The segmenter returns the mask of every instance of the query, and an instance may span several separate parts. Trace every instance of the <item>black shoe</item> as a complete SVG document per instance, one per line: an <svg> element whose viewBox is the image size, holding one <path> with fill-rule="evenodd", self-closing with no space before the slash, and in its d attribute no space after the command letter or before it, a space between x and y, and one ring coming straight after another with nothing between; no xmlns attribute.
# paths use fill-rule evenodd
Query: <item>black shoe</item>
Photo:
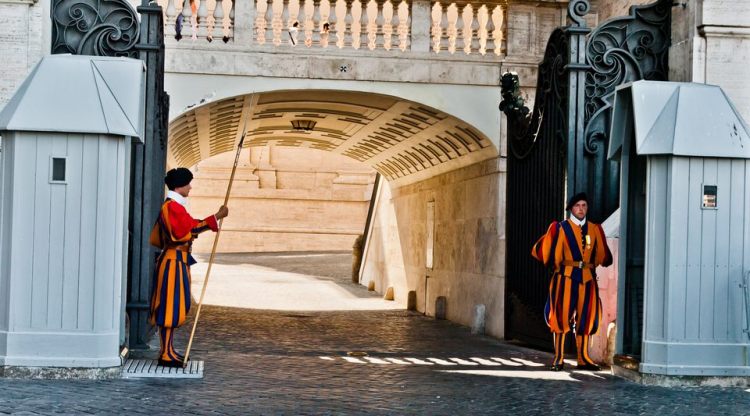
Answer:
<svg viewBox="0 0 750 416"><path fill-rule="evenodd" d="M158 361L158 365L166 367L177 368L183 368L184 366L184 362L180 360L167 360L159 359Z"/></svg>
<svg viewBox="0 0 750 416"><path fill-rule="evenodd" d="M601 367L597 365L592 363L588 363L580 364L580 362L577 366L577 369L580 370L596 371L600 371Z"/></svg>
<svg viewBox="0 0 750 416"><path fill-rule="evenodd" d="M563 370L564 368L564 363L559 363L561 364L553 364L550 369L553 371L558 372Z"/></svg>

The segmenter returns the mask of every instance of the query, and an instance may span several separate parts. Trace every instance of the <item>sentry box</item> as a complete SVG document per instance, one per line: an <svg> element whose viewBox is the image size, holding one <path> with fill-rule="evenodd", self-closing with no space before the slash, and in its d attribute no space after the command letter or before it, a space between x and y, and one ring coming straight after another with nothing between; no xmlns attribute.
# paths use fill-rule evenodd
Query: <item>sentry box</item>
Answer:
<svg viewBox="0 0 750 416"><path fill-rule="evenodd" d="M621 161L621 217L619 263L616 362L645 374L699 376L750 376L750 351L748 274L750 267L750 136L749 129L720 87L703 84L638 81L618 88L615 97L608 156Z"/></svg>
<svg viewBox="0 0 750 416"><path fill-rule="evenodd" d="M140 142L143 120L143 61L133 59L85 56L53 55L46 57L37 65L0 114L2 149L0 156L0 366L99 368L120 366L119 348L124 325L124 289L127 252L128 195L130 171L130 151L133 141Z"/></svg>

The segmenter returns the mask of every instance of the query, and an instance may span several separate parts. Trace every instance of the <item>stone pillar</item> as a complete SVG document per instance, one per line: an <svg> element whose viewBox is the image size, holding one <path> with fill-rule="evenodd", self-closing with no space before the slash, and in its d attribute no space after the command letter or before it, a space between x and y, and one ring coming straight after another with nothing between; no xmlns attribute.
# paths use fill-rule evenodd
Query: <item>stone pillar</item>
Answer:
<svg viewBox="0 0 750 416"><path fill-rule="evenodd" d="M669 52L669 81L677 81L706 83L721 86L745 119L750 119L750 85L746 82L750 77L750 23L750 3L713 0L706 0L702 2L683 1L672 8L672 45Z"/></svg>
<svg viewBox="0 0 750 416"><path fill-rule="evenodd" d="M255 0L234 0L234 42L238 44L247 45L252 44L255 12Z"/></svg>
<svg viewBox="0 0 750 416"><path fill-rule="evenodd" d="M669 54L669 80L672 81L684 82L699 81L694 78L694 70L693 65L703 53L694 54L694 48L697 47L699 51L705 49L705 45L701 46L702 41L697 35L696 30L697 20L696 13L699 6L694 2L685 2L685 7L677 5L672 8L671 43Z"/></svg>
<svg viewBox="0 0 750 416"><path fill-rule="evenodd" d="M412 2L411 13L411 50L414 52L430 52L431 10L430 1L426 0L416 0Z"/></svg>

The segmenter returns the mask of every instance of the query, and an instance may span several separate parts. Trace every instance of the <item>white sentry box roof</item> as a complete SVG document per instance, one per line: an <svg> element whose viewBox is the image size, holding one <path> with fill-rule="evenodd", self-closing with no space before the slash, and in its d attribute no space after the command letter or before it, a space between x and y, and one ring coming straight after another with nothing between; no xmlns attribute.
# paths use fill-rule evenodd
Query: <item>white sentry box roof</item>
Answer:
<svg viewBox="0 0 750 416"><path fill-rule="evenodd" d="M103 134L109 134L136 137L142 140L144 97L145 65L140 59L71 55L48 55L39 62L0 113L0 130L11 131L36 131Z"/></svg>
<svg viewBox="0 0 750 416"><path fill-rule="evenodd" d="M680 156L722 157L729 158L750 158L750 131L741 116L720 87L706 84L650 81L637 81L620 87L616 90L608 154L608 158L617 158L628 130L626 124L632 120L637 154L668 154Z"/></svg>

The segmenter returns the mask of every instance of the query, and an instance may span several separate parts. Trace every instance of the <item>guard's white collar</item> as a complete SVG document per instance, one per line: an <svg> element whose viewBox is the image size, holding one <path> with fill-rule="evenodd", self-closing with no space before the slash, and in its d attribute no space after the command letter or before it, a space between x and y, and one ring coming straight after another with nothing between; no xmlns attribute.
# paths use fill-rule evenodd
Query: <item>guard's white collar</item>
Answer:
<svg viewBox="0 0 750 416"><path fill-rule="evenodd" d="M570 219L572 222L580 227L584 227L583 226L586 222L586 217L585 217L581 220L577 219L575 216L571 215L570 218Z"/></svg>
<svg viewBox="0 0 750 416"><path fill-rule="evenodd" d="M184 207L188 207L188 202L187 198L174 191L170 190L167 193L167 198L171 199L177 202Z"/></svg>

